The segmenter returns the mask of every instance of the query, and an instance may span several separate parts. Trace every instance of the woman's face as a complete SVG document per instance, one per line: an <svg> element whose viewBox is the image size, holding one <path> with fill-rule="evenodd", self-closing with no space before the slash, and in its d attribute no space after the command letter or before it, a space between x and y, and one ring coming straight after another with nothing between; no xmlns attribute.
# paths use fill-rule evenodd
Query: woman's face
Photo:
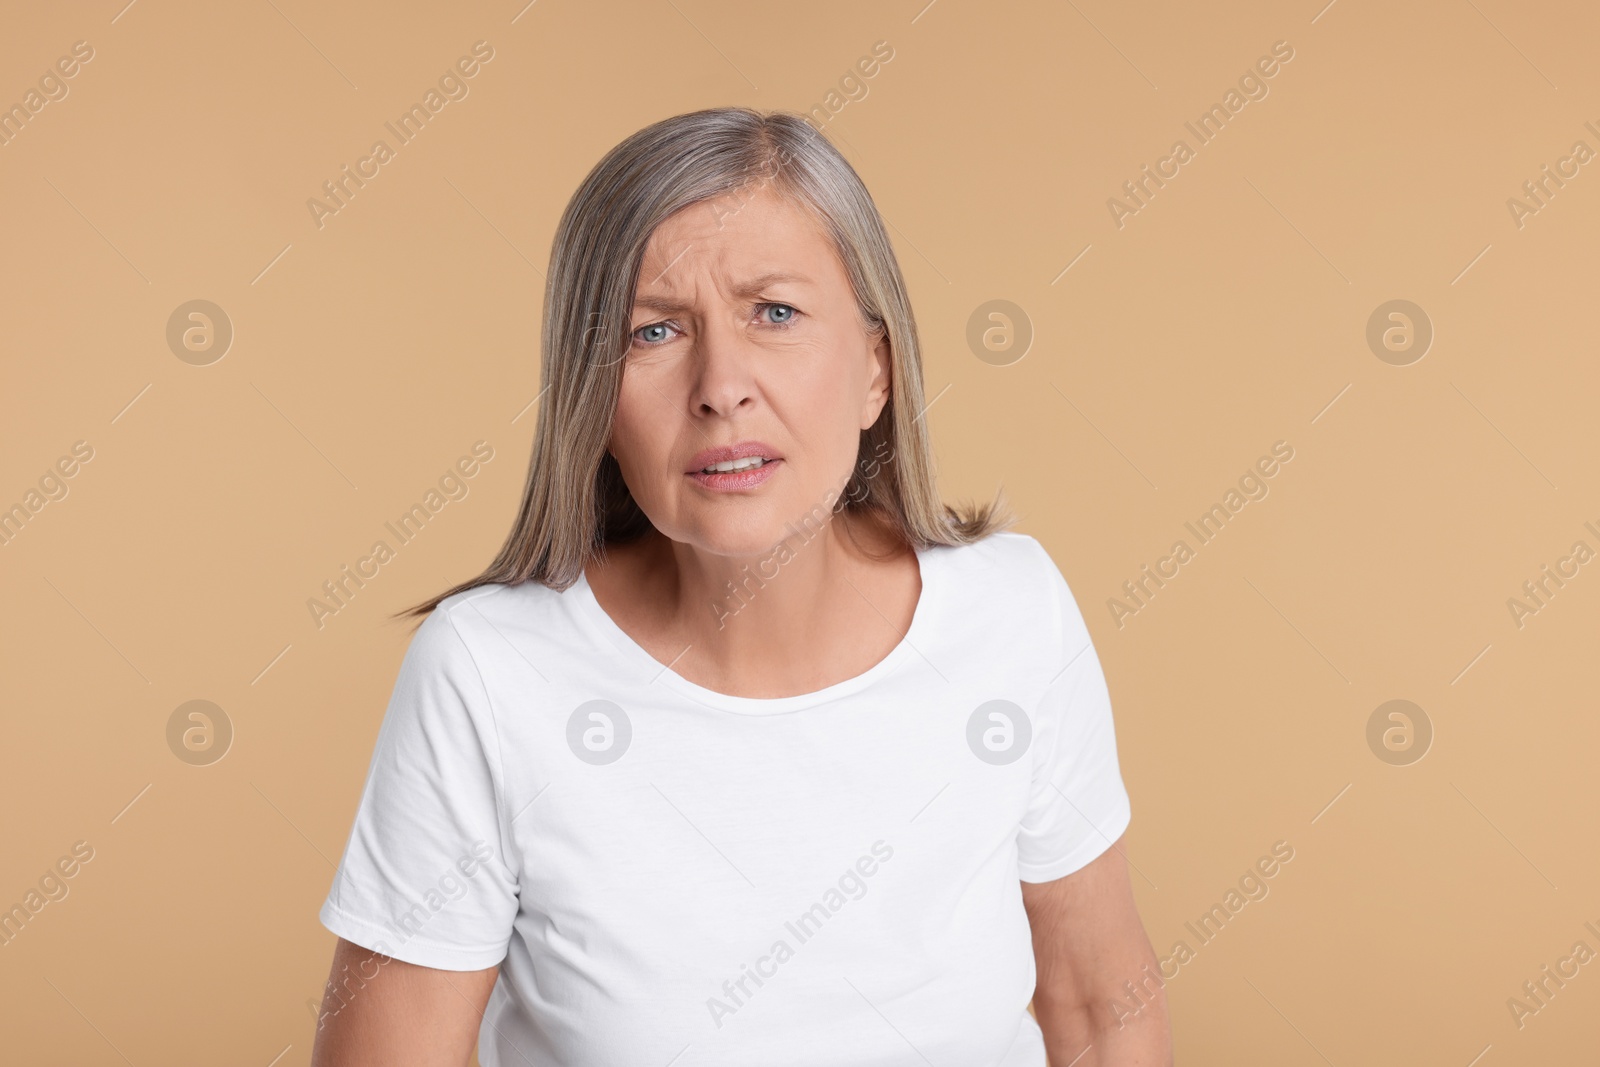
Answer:
<svg viewBox="0 0 1600 1067"><path fill-rule="evenodd" d="M663 221L650 237L641 267L620 391L609 447L636 502L661 534L721 556L760 555L792 532L787 527L809 516L812 528L825 519L846 485L856 460L861 431L873 425L889 396L889 342L866 332L843 264L823 228L807 211L764 186L686 208ZM746 465L753 455L765 461L752 469L705 473L718 460ZM717 454L733 445L732 457Z"/></svg>

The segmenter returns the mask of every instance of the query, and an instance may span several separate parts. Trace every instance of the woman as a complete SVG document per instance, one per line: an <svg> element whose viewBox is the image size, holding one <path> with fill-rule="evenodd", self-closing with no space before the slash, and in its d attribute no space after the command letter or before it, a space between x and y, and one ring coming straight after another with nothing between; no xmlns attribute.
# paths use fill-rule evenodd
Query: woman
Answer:
<svg viewBox="0 0 1600 1067"><path fill-rule="evenodd" d="M1108 691L1085 625L1061 573L1034 538L1001 530L993 509L948 509L936 497L915 326L904 283L874 204L850 165L799 116L726 107L665 119L625 139L591 171L563 213L545 293L541 413L524 498L507 543L485 573L411 610L425 616L402 662L345 855L320 919L339 939L314 1055L316 1065L465 1064L476 1037L483 1065L997 1065L1144 1064L1170 1063L1165 1009L1119 847L1131 811L1118 766Z"/></svg>

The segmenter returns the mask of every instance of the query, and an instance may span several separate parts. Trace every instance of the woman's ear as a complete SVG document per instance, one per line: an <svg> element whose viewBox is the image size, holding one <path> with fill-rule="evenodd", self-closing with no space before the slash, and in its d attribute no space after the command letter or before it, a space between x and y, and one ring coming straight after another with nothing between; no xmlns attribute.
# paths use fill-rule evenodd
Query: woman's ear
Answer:
<svg viewBox="0 0 1600 1067"><path fill-rule="evenodd" d="M877 336L878 341L871 354L874 370L862 412L861 430L870 429L877 420L889 397L892 378L892 351L886 330L879 329Z"/></svg>

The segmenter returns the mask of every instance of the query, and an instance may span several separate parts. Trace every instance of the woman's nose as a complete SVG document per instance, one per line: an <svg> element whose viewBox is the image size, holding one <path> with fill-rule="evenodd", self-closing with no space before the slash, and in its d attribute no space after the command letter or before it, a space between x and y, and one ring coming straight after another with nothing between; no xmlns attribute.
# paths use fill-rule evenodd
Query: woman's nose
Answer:
<svg viewBox="0 0 1600 1067"><path fill-rule="evenodd" d="M754 402L757 348L730 317L712 316L694 342L694 357L691 361L694 371L692 405L697 414L729 415L745 404Z"/></svg>

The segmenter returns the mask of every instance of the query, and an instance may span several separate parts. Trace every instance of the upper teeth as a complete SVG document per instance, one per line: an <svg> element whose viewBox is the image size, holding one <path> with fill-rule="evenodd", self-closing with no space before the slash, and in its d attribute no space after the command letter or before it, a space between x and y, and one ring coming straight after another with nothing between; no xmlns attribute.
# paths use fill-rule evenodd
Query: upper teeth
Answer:
<svg viewBox="0 0 1600 1067"><path fill-rule="evenodd" d="M703 468L703 473L725 472L748 469L761 466L766 460L761 457L753 456L740 459L721 462Z"/></svg>

